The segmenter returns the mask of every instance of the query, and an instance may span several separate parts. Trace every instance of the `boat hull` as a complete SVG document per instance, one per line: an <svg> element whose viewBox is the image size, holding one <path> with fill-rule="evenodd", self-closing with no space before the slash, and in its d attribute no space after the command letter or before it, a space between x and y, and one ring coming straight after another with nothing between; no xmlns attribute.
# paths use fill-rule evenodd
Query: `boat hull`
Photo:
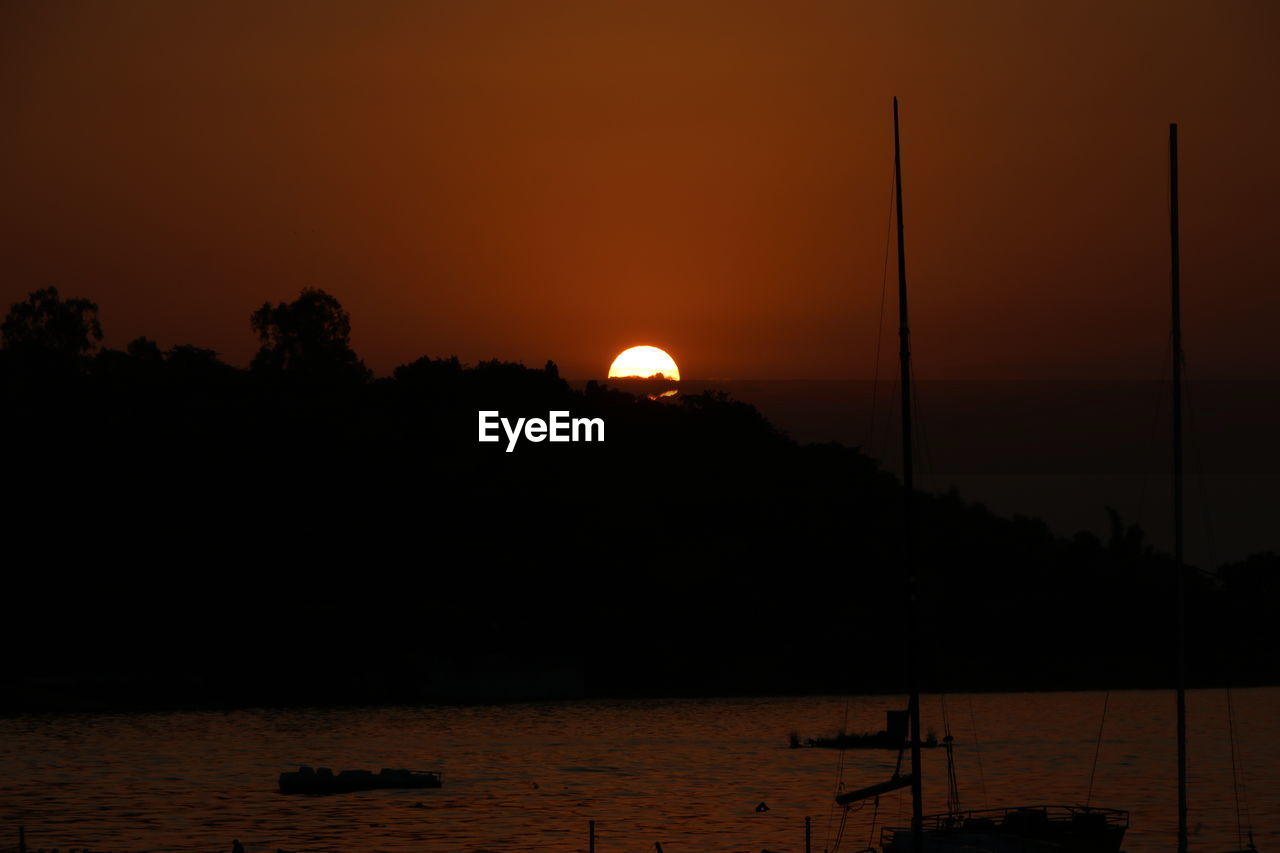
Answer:
<svg viewBox="0 0 1280 853"><path fill-rule="evenodd" d="M1119 853L1128 822L1128 812L1118 810L1071 806L1029 806L1016 808L958 812L928 816L923 819L925 853L1059 853ZM887 828L882 836L883 853L914 853L911 828Z"/></svg>

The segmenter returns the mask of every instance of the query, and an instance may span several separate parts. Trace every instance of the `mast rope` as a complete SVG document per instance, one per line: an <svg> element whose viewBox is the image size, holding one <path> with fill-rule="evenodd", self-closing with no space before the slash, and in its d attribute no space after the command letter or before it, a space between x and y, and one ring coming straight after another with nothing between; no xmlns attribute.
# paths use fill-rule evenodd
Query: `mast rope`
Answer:
<svg viewBox="0 0 1280 853"><path fill-rule="evenodd" d="M846 806L842 809L842 813L836 836L833 844L828 848L824 845L824 849L829 853L838 853L840 848L847 825L848 817L851 811L857 811L864 807L864 803Z"/></svg>
<svg viewBox="0 0 1280 853"><path fill-rule="evenodd" d="M1237 735L1231 689L1228 685L1226 692L1229 738L1234 798L1235 802L1238 842L1241 849L1255 849L1248 805L1247 792L1240 767L1239 742Z"/></svg>
<svg viewBox="0 0 1280 853"><path fill-rule="evenodd" d="M889 263L893 219L895 179L891 171L890 182L889 208L886 219L886 236L882 277L882 284L872 384L871 403L867 435L868 451L874 447L876 410L877 409L879 368L881 359L887 286L887 275Z"/></svg>
<svg viewBox="0 0 1280 853"><path fill-rule="evenodd" d="M843 788L844 749L837 749L838 756L837 761L837 778L835 787L829 807L824 839L824 848L831 838L831 828L836 807L836 798ZM844 734L847 730L850 705L850 698L846 696L840 733ZM836 840L832 850L838 849L843 830L844 823L847 818L847 807L841 818L841 824L836 836Z"/></svg>
<svg viewBox="0 0 1280 853"><path fill-rule="evenodd" d="M925 473L935 470L930 448L925 439L924 426L924 416L919 400L919 384L915 368L917 359L913 358L911 365L911 388L912 404L914 412L913 423L914 439L919 452L916 456L913 474L917 476L920 482L916 486L916 491L923 491Z"/></svg>
<svg viewBox="0 0 1280 853"><path fill-rule="evenodd" d="M1209 565L1215 569L1219 566L1212 512L1206 485L1207 478L1204 472L1204 454L1197 427L1191 389L1191 379L1186 367L1185 351L1182 357L1184 394L1190 450L1195 473L1196 486L1201 506L1201 518L1205 528ZM1229 682L1225 688L1226 698L1228 731L1234 805L1236 814L1237 839L1241 849L1255 849L1254 845L1247 790L1243 774L1242 762L1231 686ZM1220 580L1215 571L1201 569L1198 574Z"/></svg>
<svg viewBox="0 0 1280 853"><path fill-rule="evenodd" d="M957 812L961 809L953 752L953 739L947 706L946 695L942 693L940 697L941 705L941 711L944 733L943 741L947 756L948 788L948 795L947 812Z"/></svg>
<svg viewBox="0 0 1280 853"><path fill-rule="evenodd" d="M877 458L882 460L886 458L892 437L899 424L900 416L895 406L884 420L885 424L883 434L874 454ZM895 372L889 395L890 399L894 398L898 393L899 382L898 373Z"/></svg>
<svg viewBox="0 0 1280 853"><path fill-rule="evenodd" d="M983 797L984 808L989 808L989 801L985 784L985 780L982 762L980 741L973 707L972 694L968 695L968 706L971 723L971 728L975 749L979 777L980 787Z"/></svg>
<svg viewBox="0 0 1280 853"><path fill-rule="evenodd" d="M1183 397L1186 411L1188 443L1194 468L1196 485L1201 507L1201 517L1205 530L1210 569L1216 569L1218 560L1215 530L1206 485L1207 478L1204 473L1204 456L1202 444L1198 439L1198 434L1191 390L1191 380L1186 369L1185 353L1183 359L1183 380L1184 390ZM1214 575L1212 570L1200 570L1204 574Z"/></svg>
<svg viewBox="0 0 1280 853"><path fill-rule="evenodd" d="M1159 436L1163 415L1167 410L1167 399L1164 395L1169 383L1169 366L1172 356L1172 336L1171 333L1160 360L1159 377L1152 391L1150 404L1151 416L1151 425L1146 447L1151 448L1159 447ZM1153 469L1145 469L1139 480L1139 492L1136 503L1139 520L1149 515L1148 509L1150 504L1149 488L1155 476Z"/></svg>
<svg viewBox="0 0 1280 853"><path fill-rule="evenodd" d="M874 799L874 807L870 827L867 845L867 849L870 850L874 848L875 834L877 823L880 798L878 794Z"/></svg>
<svg viewBox="0 0 1280 853"><path fill-rule="evenodd" d="M842 843L850 813L860 811L866 806L866 801L846 805L842 809L842 813L835 838L834 843L828 848L824 840L824 850L828 853L837 853ZM879 797L877 795L876 799L877 809Z"/></svg>
<svg viewBox="0 0 1280 853"><path fill-rule="evenodd" d="M1098 763L1109 702L1110 690L1108 689L1104 695L1104 700L1095 747L1095 751L1092 764L1087 796L1085 804L1086 808L1090 807Z"/></svg>

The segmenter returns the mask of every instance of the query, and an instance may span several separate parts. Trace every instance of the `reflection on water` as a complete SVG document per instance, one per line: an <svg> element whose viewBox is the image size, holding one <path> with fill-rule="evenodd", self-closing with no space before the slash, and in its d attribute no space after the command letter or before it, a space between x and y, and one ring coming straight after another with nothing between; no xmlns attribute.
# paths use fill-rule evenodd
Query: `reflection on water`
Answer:
<svg viewBox="0 0 1280 853"><path fill-rule="evenodd" d="M846 713L844 697L553 703L498 706L206 712L2 718L0 726L0 849L15 843L17 825L24 824L33 847L90 847L123 851L229 850L234 837L254 851L585 851L588 820L597 820L600 853L615 851L696 851L802 851L805 815L813 816L815 851L826 847L841 752L786 748L788 733L819 734L835 732ZM972 808L1042 802L1080 803L1087 795L1103 693L949 695L945 706L956 741L962 804ZM1175 818L1172 695L1153 692L1112 693L1093 791L1093 804L1132 810L1126 849L1135 853L1172 849ZM1222 853L1238 844L1224 693L1196 690L1189 699L1192 849ZM1244 739L1242 765L1259 848L1276 849L1280 827L1280 687L1236 691L1237 728ZM274 788L277 773L303 763L343 768L401 767L443 770L446 787L435 791L378 791L319 798L279 795ZM888 778L895 755L878 751L843 752L845 785L855 787ZM856 697L848 700L849 731L876 730L900 697ZM925 810L942 810L945 800L944 750L926 751ZM869 809L853 814L843 850L859 850L869 839ZM881 802L880 818L896 824L910 814L908 798L892 793ZM942 731L942 702L925 697L925 725Z"/></svg>

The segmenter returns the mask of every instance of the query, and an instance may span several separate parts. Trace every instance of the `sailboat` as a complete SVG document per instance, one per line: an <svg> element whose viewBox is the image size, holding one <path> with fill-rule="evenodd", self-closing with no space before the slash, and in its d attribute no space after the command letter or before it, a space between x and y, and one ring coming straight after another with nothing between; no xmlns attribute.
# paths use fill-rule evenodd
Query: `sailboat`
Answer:
<svg viewBox="0 0 1280 853"><path fill-rule="evenodd" d="M977 810L953 810L924 816L922 795L917 582L914 557L915 531L915 495L913 481L913 445L911 375L898 99L893 99L895 196L898 273L902 460L904 491L904 529L903 552L908 594L908 701L910 770L904 774L896 772L890 780L835 796L836 804L846 806L909 786L913 808L910 827L886 827L881 834L882 853L1111 853L1118 853L1130 817L1126 810L1074 805L1033 805Z"/></svg>
<svg viewBox="0 0 1280 853"><path fill-rule="evenodd" d="M1182 392L1183 353L1181 340L1180 261L1177 124L1172 122L1169 127L1171 275L1172 422L1173 456L1172 461L1173 491L1174 553L1176 577L1176 665L1175 686L1177 765L1177 853L1188 853L1187 807L1186 688L1186 651L1185 626L1186 569L1184 563ZM1237 853L1256 851L1250 830L1248 846Z"/></svg>

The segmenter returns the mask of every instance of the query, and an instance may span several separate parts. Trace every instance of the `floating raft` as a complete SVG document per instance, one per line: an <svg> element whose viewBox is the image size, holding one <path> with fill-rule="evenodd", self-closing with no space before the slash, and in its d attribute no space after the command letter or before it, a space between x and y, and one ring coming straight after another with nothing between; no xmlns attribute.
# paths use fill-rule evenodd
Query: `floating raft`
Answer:
<svg viewBox="0 0 1280 853"><path fill-rule="evenodd" d="M799 748L803 746L840 749L906 749L909 745L909 725L908 712L904 710L887 710L886 715L886 726L884 730L874 733L849 733L841 732L835 736L801 739L796 733L790 736L790 748ZM920 743L922 748L933 748L939 745L936 737L931 732L929 737Z"/></svg>
<svg viewBox="0 0 1280 853"><path fill-rule="evenodd" d="M302 765L296 772L282 772L279 778L279 789L282 794L307 794L322 795L381 789L407 789L440 788L443 782L441 773L434 771L418 771L384 768L377 773L366 770L347 770L334 774L330 768L322 767L315 769Z"/></svg>
<svg viewBox="0 0 1280 853"><path fill-rule="evenodd" d="M809 738L802 740L794 736L789 743L792 748L811 747L842 749L886 749L890 750L905 749L909 746L909 741L883 731L876 733L861 734L855 733L842 733L829 737ZM936 748L939 744L935 736L921 741L921 748Z"/></svg>

